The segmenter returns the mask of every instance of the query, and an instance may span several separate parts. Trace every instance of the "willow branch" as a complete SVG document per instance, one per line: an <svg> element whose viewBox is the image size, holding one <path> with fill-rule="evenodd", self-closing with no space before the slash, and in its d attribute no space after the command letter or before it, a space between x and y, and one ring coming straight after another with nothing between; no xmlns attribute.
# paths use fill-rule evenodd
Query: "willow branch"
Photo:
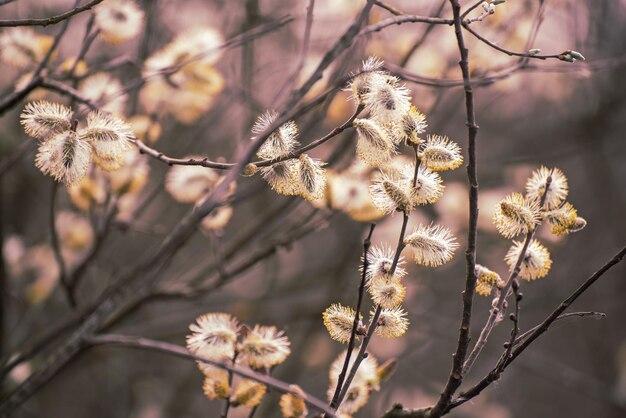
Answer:
<svg viewBox="0 0 626 418"><path fill-rule="evenodd" d="M282 393L292 393L299 396L310 406L335 418L335 412L327 406L323 401L307 393L299 394L293 392L291 385L265 374L259 373L250 369L239 366L227 361L219 361L196 355L181 346L165 342L157 341L139 337L113 334L95 335L87 339L87 343L93 346L101 345L106 346L118 346L146 350L155 351L208 364L228 371L239 376L261 383Z"/></svg>
<svg viewBox="0 0 626 418"><path fill-rule="evenodd" d="M359 36L364 36L374 32L378 32L390 26L399 25L406 23L427 23L433 25L441 24L442 25L452 25L454 20L445 18L411 15L401 15L403 16L394 17L383 20L381 22L367 26L360 31Z"/></svg>
<svg viewBox="0 0 626 418"><path fill-rule="evenodd" d="M511 56L524 57L522 58L543 60L550 59L560 59L561 54L544 55L540 55L536 54L534 55L527 52L517 52L509 50L498 45L490 41L486 38L473 29L467 22L463 22L462 26L476 38L480 41L484 43L494 49Z"/></svg>
<svg viewBox="0 0 626 418"><path fill-rule="evenodd" d="M469 69L469 52L465 45L462 29L462 20L460 14L460 5L458 0L449 0L453 10L455 33L461 58L459 64L463 76L464 84L466 111L466 122L468 129L468 152L469 160L467 168L468 181L470 186L469 195L469 214L468 237L466 252L466 273L465 288L462 296L463 308L456 351L453 355L453 365L447 383L438 401L430 413L432 417L439 417L452 399L453 395L463 381L463 365L469 344L471 318L474 292L476 280L475 268L478 213L478 189L476 151L476 147L478 128L475 118L473 93Z"/></svg>

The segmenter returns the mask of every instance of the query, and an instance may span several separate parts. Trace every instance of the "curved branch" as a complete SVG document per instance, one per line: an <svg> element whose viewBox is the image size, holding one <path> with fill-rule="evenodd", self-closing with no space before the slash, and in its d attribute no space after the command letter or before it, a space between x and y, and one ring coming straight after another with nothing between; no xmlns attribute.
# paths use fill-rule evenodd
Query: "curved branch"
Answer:
<svg viewBox="0 0 626 418"><path fill-rule="evenodd" d="M87 339L87 343L93 346L101 345L110 346L118 346L159 352L183 358L190 359L205 363L228 371L251 380L257 381L282 393L292 393L299 396L308 404L312 407L335 418L335 411L327 406L323 401L307 393L298 393L293 391L291 385L265 374L258 373L250 369L241 367L228 362L219 361L196 355L181 346L165 342L157 341L139 337L113 334L104 334L91 337Z"/></svg>
<svg viewBox="0 0 626 418"><path fill-rule="evenodd" d="M387 27L395 25L400 25L406 23L423 23L436 24L451 25L454 23L452 19L448 19L436 17L432 17L413 15L401 15L403 16L394 17L386 19L378 23L367 26L361 30L358 36L363 36L371 33L378 32Z"/></svg>

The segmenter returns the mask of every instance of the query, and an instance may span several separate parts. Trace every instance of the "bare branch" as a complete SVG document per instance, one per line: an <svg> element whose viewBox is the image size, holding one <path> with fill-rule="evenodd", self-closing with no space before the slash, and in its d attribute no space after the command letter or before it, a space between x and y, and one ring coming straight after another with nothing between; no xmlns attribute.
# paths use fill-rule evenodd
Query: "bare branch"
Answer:
<svg viewBox="0 0 626 418"><path fill-rule="evenodd" d="M70 18L75 15L92 8L104 0L93 0L82 6L73 9L59 15L46 18L34 19L0 20L0 27L30 26L46 26L56 24Z"/></svg>

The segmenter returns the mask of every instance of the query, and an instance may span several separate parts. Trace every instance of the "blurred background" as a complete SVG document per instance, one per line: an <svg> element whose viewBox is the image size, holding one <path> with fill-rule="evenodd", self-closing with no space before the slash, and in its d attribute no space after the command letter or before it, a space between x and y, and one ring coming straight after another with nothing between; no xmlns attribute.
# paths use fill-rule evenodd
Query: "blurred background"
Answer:
<svg viewBox="0 0 626 418"><path fill-rule="evenodd" d="M505 275L508 269L503 259L510 245L491 225L492 207L507 193L523 190L527 176L541 165L561 168L570 180L569 200L589 223L582 232L558 239L542 229L537 235L550 249L554 263L548 278L522 283L521 330L538 324L583 281L622 247L626 238L626 0L509 0L472 28L493 42L515 52L539 47L547 55L575 49L586 57L586 62L530 61L516 71L475 87L480 193L478 261ZM333 302L355 306L362 242L371 221L377 222L373 243L395 245L402 220L399 215L380 218L367 199L368 171L354 164L354 130L348 130L311 153L328 163L331 174L326 201L312 203L278 195L257 177L240 179L232 212L199 229L160 277L159 294L112 321L107 330L184 344L189 324L204 312L230 312L246 324L277 325L292 341L292 354L273 374L323 399L328 385L328 367L344 347L329 338L320 314ZM66 79L95 101L109 94L109 110L133 120L146 143L172 157L199 155L228 162L251 138L250 128L258 115L283 103L291 86L305 80L363 7L362 0L315 0L309 50L297 75L308 1L143 0L137 3L146 14L137 37L114 45L96 36L85 56L86 71L79 76L79 65ZM608 316L600 320L576 318L558 323L529 349L483 395L453 411L449 416L494 418L563 416L572 417L626 417L626 266L618 265L577 301L572 311L601 311ZM412 408L435 403L448 375L458 335L465 267L463 255L467 221L467 182L464 168L442 174L447 188L440 202L418 210L408 226L435 221L452 229L462 245L451 263L433 270L406 263L408 295L404 303L412 323L405 337L391 341L376 338L369 347L380 363L396 357L400 367L355 417L378 417L396 402ZM23 101L0 118L1 190L3 357L68 315L69 309L58 284L58 272L50 244L49 213L52 182L34 167L34 149L18 123ZM135 417L139 418L217 416L222 403L204 398L201 375L194 363L153 353L102 347L88 350L20 408L15 417ZM459 80L458 51L452 27L409 23L361 36L329 69L304 100L316 97L359 66L370 55L378 56L406 78L415 104L428 117L428 133L447 135L466 149L467 141L463 87L419 84L411 80ZM151 252L191 207L164 188L168 165L146 157L129 176L139 184L119 198L120 209L77 289L80 306L88 306L117 274ZM255 27L273 28L250 42L226 48L212 63L210 93L190 98L176 85L136 84L148 71L143 63L187 29L197 27L213 27L227 40ZM62 189L56 194L57 222L69 266L79 264L98 237L88 220L100 213L80 206L80 192ZM335 89L320 106L297 120L302 144L320 137L349 118L355 108L347 92ZM482 79L504 72L521 61L497 51L465 32L473 78ZM74 16L53 59L49 76L63 78L65 61L81 53L91 12ZM0 6L0 19L52 16L73 8L73 2L62 0L17 0ZM509 320L498 326L466 382L477 381L495 365L510 331ZM448 1L388 1L405 14L452 17ZM15 90L29 69L3 58L0 85L4 96ZM45 359L45 354L16 368L2 386L4 395ZM491 305L491 298L475 297L472 337L476 339ZM277 394L270 393L258 412L259 417L277 417ZM33 28L40 43L50 42L60 25ZM541 3L545 3L542 23L531 46L527 43ZM394 16L389 11L374 6L368 25ZM27 99L43 98L69 103L66 98L36 89ZM96 73L111 76L94 87L85 82ZM199 284L196 292L181 296L180 289L187 283ZM246 417L250 410L237 407L231 416ZM108 179L106 193L111 193L116 179ZM107 88L123 92L114 98Z"/></svg>

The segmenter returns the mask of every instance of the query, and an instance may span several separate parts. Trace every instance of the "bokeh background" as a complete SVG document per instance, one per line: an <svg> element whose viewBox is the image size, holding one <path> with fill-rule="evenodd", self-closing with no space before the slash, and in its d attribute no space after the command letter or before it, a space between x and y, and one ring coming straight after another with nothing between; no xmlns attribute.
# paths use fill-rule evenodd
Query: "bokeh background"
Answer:
<svg viewBox="0 0 626 418"><path fill-rule="evenodd" d="M551 54L571 49L584 53L587 62L531 61L525 69L475 89L480 193L478 262L506 274L503 258L510 244L495 232L490 219L493 205L507 193L521 190L529 173L540 165L557 166L569 177L570 200L589 224L582 232L558 240L542 229L538 235L551 251L554 263L548 278L523 284L522 330L536 325L594 271L622 247L626 238L626 2L613 0L546 0L544 20L532 47ZM184 344L187 328L197 315L207 312L230 312L247 324L272 324L285 330L292 343L293 353L274 375L323 398L328 384L328 366L344 347L328 338L320 314L333 302L355 305L362 243L371 214L348 213L277 195L257 178L241 179L238 190L246 192L223 231L199 231L176 257L161 279L165 289L198 274L217 287L192 298L161 297L152 299L113 323L108 330ZM227 49L215 66L224 78L224 88L198 119L188 124L172 115L159 116L161 135L151 146L174 157L197 154L227 161L249 140L252 121L265 110L279 106L285 95L280 88L298 65L308 1L144 0L145 26L136 40L113 46L96 39L85 60L95 69L124 56L140 62L188 27L211 26L228 39L248 29L290 16L294 21L243 46ZM571 417L626 417L626 266L620 265L600 280L571 309L606 312L605 320L575 319L558 323L477 399L453 411L450 416L492 418L564 416ZM89 349L23 406L15 417L135 417L139 418L217 416L222 404L203 397L201 375L193 363L159 354L112 348ZM48 328L69 311L55 280L57 276L49 248L48 213L51 183L33 165L34 150L28 148L1 178L1 227L3 243L3 353ZM406 309L412 326L402 339L372 341L371 352L380 362L396 357L400 367L356 417L376 417L397 402L411 408L433 404L447 378L457 337L465 266L462 247L450 264L435 270L408 265ZM146 204L128 223L115 222L105 245L80 286L79 299L84 303L94 300L115 274L150 253L192 205L175 202L162 185L169 166L149 159L150 175L135 199ZM443 80L460 79L456 41L451 27L410 23L362 36L326 73L307 98L313 98L373 54L411 74ZM415 105L428 116L428 132L449 135L465 148L467 140L462 87L441 88L407 82ZM316 0L309 53L303 63L302 81L364 6L362 0ZM474 28L490 40L511 50L523 51L541 1L509 0ZM463 245L466 239L467 193L465 170L444 173L446 193L436 205L418 211L409 224L434 221L450 227ZM318 138L349 117L355 105L340 91L298 121L302 143ZM465 32L473 77L489 76L518 61L483 44ZM0 19L50 16L73 7L67 0L19 0L0 6ZM354 132L350 129L313 152L339 174L354 160ZM3 162L21 150L29 139L19 127L20 105L0 118L0 150ZM467 382L478 380L497 360L510 329L506 320L494 333ZM74 17L54 62L79 53L89 13ZM448 1L389 1L406 14L451 16ZM396 243L402 217L397 215L377 220L373 243ZM491 300L476 296L472 334L475 339L487 316ZM22 72L3 64L0 79L3 95L12 91ZM4 393L39 365L39 358L15 370L4 384ZM109 72L126 85L142 75L137 66L127 65ZM128 117L147 113L133 90L121 112ZM258 417L278 417L276 394L269 395L258 413ZM230 274L253 256L267 250L269 255L239 274ZM63 210L78 212L66 193L61 191L56 205ZM374 7L369 24L391 17L388 11ZM38 267L15 273L25 253ZM36 28L37 34L54 35L59 27ZM247 411L239 407L232 416L247 416Z"/></svg>

